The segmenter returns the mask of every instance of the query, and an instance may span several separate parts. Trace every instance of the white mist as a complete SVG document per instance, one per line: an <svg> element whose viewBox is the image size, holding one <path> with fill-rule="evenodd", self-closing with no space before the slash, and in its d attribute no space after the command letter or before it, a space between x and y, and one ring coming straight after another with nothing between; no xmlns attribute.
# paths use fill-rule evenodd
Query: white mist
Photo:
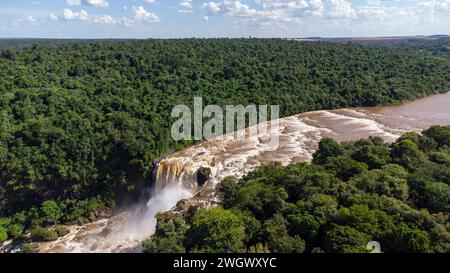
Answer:
<svg viewBox="0 0 450 273"><path fill-rule="evenodd" d="M108 220L101 220L96 223L89 224L80 229L57 241L43 245L44 252L60 252L83 253L103 253L126 252L142 252L140 244L149 237L154 234L157 222L156 217L158 213L169 211L181 200L191 198L194 194L185 188L181 183L172 183L162 190L155 192L147 203L130 208L124 212Z"/></svg>

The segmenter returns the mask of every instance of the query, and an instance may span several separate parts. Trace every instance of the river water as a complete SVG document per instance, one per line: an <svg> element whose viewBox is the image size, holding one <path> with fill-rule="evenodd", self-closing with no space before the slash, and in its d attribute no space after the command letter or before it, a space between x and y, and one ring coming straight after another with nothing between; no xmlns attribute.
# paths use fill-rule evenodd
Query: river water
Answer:
<svg viewBox="0 0 450 273"><path fill-rule="evenodd" d="M212 183L216 183L226 176L240 177L250 172L260 165L275 161L285 165L298 162L309 162L321 138L329 136L341 141L346 141L373 136L380 136L388 142L393 142L404 133L412 131L419 132L433 125L450 125L450 93L436 95L399 106L343 109L338 110L309 112L285 118L279 120L279 127L271 129L267 134L257 134L244 140L238 140L219 138L204 142L168 156L159 163L156 175L156 188L152 198L145 204L139 204L110 219L104 219L88 225L79 227L71 227L71 233L58 241L41 245L41 252L95 252L99 253L124 252L141 252L140 243L154 233L157 213L171 210L180 200L190 198L196 193L196 171L202 167L210 167L212 174ZM270 135L279 136L279 146L265 140Z"/></svg>

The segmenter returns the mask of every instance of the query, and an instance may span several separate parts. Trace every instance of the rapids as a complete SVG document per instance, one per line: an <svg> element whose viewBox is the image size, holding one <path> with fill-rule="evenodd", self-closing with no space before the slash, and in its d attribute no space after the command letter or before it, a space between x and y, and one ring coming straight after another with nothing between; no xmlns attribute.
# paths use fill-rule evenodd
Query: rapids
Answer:
<svg viewBox="0 0 450 273"><path fill-rule="evenodd" d="M259 134L244 140L235 141L229 138L219 138L204 142L167 156L159 162L156 171L156 190L148 203L138 205L114 217L80 227L71 227L71 233L58 241L41 245L41 252L139 252L141 242L153 234L156 223L156 213L171 210L179 200L190 198L196 193L196 172L201 167L210 167L212 174L211 183L216 183L226 176L240 177L250 172L262 164L277 161L285 165L292 163L310 161L320 139L328 135L342 142L372 136L380 136L388 142L393 142L405 132L414 131L419 132L433 125L450 125L450 93L425 98L399 106L367 108L358 108L310 112L280 119L278 128L268 133L278 135L280 142L278 147L264 140L266 136Z"/></svg>
<svg viewBox="0 0 450 273"><path fill-rule="evenodd" d="M173 208L179 200L193 197L192 192L185 189L181 183L174 183L162 189L155 190L152 198L145 204L137 205L118 215L109 219L105 219L80 227L72 227L70 234L54 242L41 244L41 252L72 253L103 253L126 252L141 252L140 243L154 233L157 222L156 215L160 212L164 212Z"/></svg>

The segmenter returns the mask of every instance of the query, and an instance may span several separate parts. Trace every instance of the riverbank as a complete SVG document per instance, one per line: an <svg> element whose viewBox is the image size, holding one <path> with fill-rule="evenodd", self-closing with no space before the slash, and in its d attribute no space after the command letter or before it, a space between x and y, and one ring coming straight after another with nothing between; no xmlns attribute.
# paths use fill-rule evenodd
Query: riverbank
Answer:
<svg viewBox="0 0 450 273"><path fill-rule="evenodd" d="M119 215L80 227L71 227L71 233L55 242L40 244L42 252L139 252L141 242L147 238L155 231L157 213L172 210L178 203L178 213L189 210L190 205L209 208L221 203L215 187L226 176L242 177L257 167L275 161L285 165L300 162L309 162L317 148L318 141L327 135L341 141L346 141L378 135L388 142L393 142L403 133L411 131L419 132L432 125L441 125L450 124L450 92L426 98L400 106L343 109L326 111L314 111L280 119L280 127L276 130L267 132L269 136L276 133L280 140L278 147L274 147L262 140L268 135L257 135L249 139L238 141L218 139L202 142L162 158L157 167L159 191L154 192L150 201L129 208ZM212 171L210 181L203 189L196 189L197 171L201 168L208 168Z"/></svg>
<svg viewBox="0 0 450 273"><path fill-rule="evenodd" d="M301 162L309 162L317 148L317 144L323 136L332 137L340 141L349 141L372 136L379 136L389 143L393 142L406 132L419 132L433 125L450 125L450 92L447 93L425 98L407 104L383 107L355 108L326 111L315 111L281 119L281 130L275 133L280 134L280 146L273 150L264 148L264 143L260 141L261 136L257 136L252 139L239 142L216 140L198 144L179 152L174 153L159 164L166 170L164 177L169 177L171 181L165 181L165 183L192 183L198 168L207 167L211 169L213 176L211 181L192 199L180 201L175 210L159 215L160 222L171 217L173 211L183 215L189 215L191 207L202 208L211 208L220 203L220 195L216 187L225 176L233 176L239 178L253 170L257 167L275 161L285 165ZM171 169L177 171L171 173Z"/></svg>
<svg viewBox="0 0 450 273"><path fill-rule="evenodd" d="M274 164L262 166L252 173L239 180L229 177L217 186L216 192L221 198L221 206L204 208L194 201L183 211L184 201L173 211L158 216L158 222L156 234L143 243L146 253L325 253L366 253L373 250L372 246L376 246L379 253L450 253L450 247L448 219L450 191L450 126L433 126L419 134L412 132L404 134L392 144L386 143L378 137L339 143L329 138L322 140L312 162L286 165Z"/></svg>

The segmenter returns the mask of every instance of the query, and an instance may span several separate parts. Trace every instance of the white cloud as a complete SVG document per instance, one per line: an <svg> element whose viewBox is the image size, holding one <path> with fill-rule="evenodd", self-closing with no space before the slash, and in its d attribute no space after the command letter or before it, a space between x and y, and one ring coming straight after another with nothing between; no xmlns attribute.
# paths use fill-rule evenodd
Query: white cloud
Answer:
<svg viewBox="0 0 450 273"><path fill-rule="evenodd" d="M232 1L226 0L219 3L213 2L204 3L201 7L213 14L220 14L225 16L244 17L250 17L256 15L258 15L258 11L239 1Z"/></svg>
<svg viewBox="0 0 450 273"><path fill-rule="evenodd" d="M48 16L51 21L57 21L59 17L55 14L54 13L50 13L49 16Z"/></svg>
<svg viewBox="0 0 450 273"><path fill-rule="evenodd" d="M25 19L25 21L33 23L37 22L36 21L36 20L33 16L29 15L31 16L27 16Z"/></svg>
<svg viewBox="0 0 450 273"><path fill-rule="evenodd" d="M81 0L66 0L66 3L70 6L77 6L81 5Z"/></svg>
<svg viewBox="0 0 450 273"><path fill-rule="evenodd" d="M284 0L253 0L261 6L260 10L252 7L239 1L224 0L220 2L205 2L200 6L210 15L216 15L221 16L236 17L248 24L255 25L275 26L283 22L299 22L299 18L306 16L321 16L323 12L323 5L321 0L298 0L294 1Z"/></svg>
<svg viewBox="0 0 450 273"><path fill-rule="evenodd" d="M180 0L179 5L179 10L177 10L181 13L192 13L193 11L192 0Z"/></svg>
<svg viewBox="0 0 450 273"><path fill-rule="evenodd" d="M134 13L134 18L136 21L149 22L158 22L160 21L159 17L155 14L147 11L144 7L140 6L138 7L134 7L132 8Z"/></svg>
<svg viewBox="0 0 450 273"><path fill-rule="evenodd" d="M264 9L279 10L283 10L287 12L298 16L315 15L322 15L324 8L324 3L320 0L298 0L294 1L288 0L256 0L254 1L262 5Z"/></svg>
<svg viewBox="0 0 450 273"><path fill-rule="evenodd" d="M211 13L218 13L220 11L221 5L220 3L212 2L202 3L202 8L210 12Z"/></svg>
<svg viewBox="0 0 450 273"><path fill-rule="evenodd" d="M147 22L160 22L160 18L149 8L156 3L155 8L173 10L180 13L189 13L200 12L193 22L214 20L214 17L227 17L217 22L221 27L212 29L199 27L193 23L171 20L170 16L177 16L172 12L166 13L168 25L161 25L161 29L157 28L152 29L140 28L141 34L152 31L157 34L179 36L190 34L209 36L229 35L233 36L250 35L260 37L282 36L291 37L316 36L393 35L408 35L417 34L448 33L450 22L450 0L290 0L197 0L172 0L174 4L166 5L167 0L163 1L149 0L127 0L116 7L122 15L110 12L97 12L102 9L106 11L115 2L108 0L59 0L67 8L58 12L40 7L42 0L30 0L30 5L35 3L34 9L6 9L0 8L0 14L11 14L12 21L5 21L4 25L27 25L61 20L70 21L82 21L91 23L124 26L131 26ZM92 30L86 29L87 34Z"/></svg>
<svg viewBox="0 0 450 273"><path fill-rule="evenodd" d="M353 18L356 16L356 12L353 8L351 3L346 1L347 0L330 0L329 3L329 11L328 15L334 18Z"/></svg>
<svg viewBox="0 0 450 273"><path fill-rule="evenodd" d="M311 18L325 22L329 20L356 19L358 14L352 4L346 0L253 0L260 6L252 7L244 3L240 0L224 0L217 2L204 2L201 6L207 13L208 16L218 16L235 17L253 25L275 25L288 22L292 23L301 24L303 20L311 20ZM376 13L381 14L381 11L373 9L362 9L361 15L369 16Z"/></svg>
<svg viewBox="0 0 450 273"><path fill-rule="evenodd" d="M356 12L357 16L361 18L361 17L367 19L380 19L386 16L387 16L388 12L385 8L377 6L372 6L368 5L370 6L363 6L358 8Z"/></svg>
<svg viewBox="0 0 450 273"><path fill-rule="evenodd" d="M89 15L88 14L85 10L81 10L80 12L75 12L70 9L65 9L64 8L63 15L64 20L69 21L86 21L89 19Z"/></svg>
<svg viewBox="0 0 450 273"><path fill-rule="evenodd" d="M109 3L105 0L83 0L82 3L86 5L98 7L105 8L109 7Z"/></svg>
<svg viewBox="0 0 450 273"><path fill-rule="evenodd" d="M437 13L441 13L448 14L450 17L450 0L438 0L440 1L432 0L424 0L426 1L421 1L418 3L418 7L419 7L431 15L433 15Z"/></svg>
<svg viewBox="0 0 450 273"><path fill-rule="evenodd" d="M109 3L105 0L66 0L66 3L70 6L79 6L82 4L90 6L105 8L109 7Z"/></svg>
<svg viewBox="0 0 450 273"><path fill-rule="evenodd" d="M135 21L131 19L124 17L120 22L121 25L123 26L130 27L128 26L133 26L135 23Z"/></svg>
<svg viewBox="0 0 450 273"><path fill-rule="evenodd" d="M116 18L115 20L111 15L99 15L94 17L94 23L103 24L116 24L117 22Z"/></svg>

